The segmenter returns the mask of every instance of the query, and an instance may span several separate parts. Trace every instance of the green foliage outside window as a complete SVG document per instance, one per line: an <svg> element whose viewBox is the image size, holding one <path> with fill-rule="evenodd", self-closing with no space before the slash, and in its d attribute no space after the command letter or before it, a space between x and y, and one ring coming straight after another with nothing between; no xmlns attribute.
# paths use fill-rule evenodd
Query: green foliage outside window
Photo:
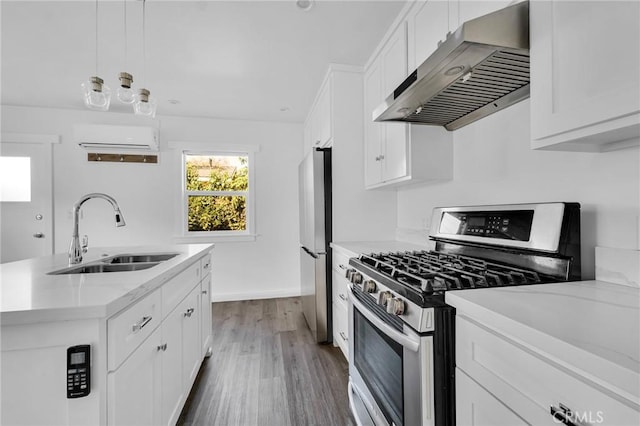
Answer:
<svg viewBox="0 0 640 426"><path fill-rule="evenodd" d="M247 229L246 220L246 210L247 194L241 194L248 192L248 158L240 156L197 156L187 155L186 160L186 189L188 193L188 230L192 232L203 231L243 231ZM211 192L211 195L203 195L202 192ZM189 192L198 192L198 194L189 194Z"/></svg>

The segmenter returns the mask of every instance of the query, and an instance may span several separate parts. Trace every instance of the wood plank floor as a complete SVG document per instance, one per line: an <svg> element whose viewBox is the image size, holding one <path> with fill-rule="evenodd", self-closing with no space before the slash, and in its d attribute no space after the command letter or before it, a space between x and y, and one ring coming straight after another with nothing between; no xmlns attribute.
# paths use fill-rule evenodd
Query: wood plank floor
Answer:
<svg viewBox="0 0 640 426"><path fill-rule="evenodd" d="M348 379L348 365L339 348L315 343L303 317L300 298L276 299L213 303L213 355L204 362L178 422L179 425L295 426L302 425L330 425L343 426L356 425L348 409L347 383Z"/></svg>

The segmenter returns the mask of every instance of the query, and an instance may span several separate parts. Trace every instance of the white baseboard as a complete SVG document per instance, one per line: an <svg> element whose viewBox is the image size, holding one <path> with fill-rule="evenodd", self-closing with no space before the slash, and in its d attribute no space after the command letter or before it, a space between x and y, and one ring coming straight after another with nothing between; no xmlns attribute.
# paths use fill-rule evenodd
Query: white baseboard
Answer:
<svg viewBox="0 0 640 426"><path fill-rule="evenodd" d="M297 297L301 295L300 289L284 289L280 290L276 290L253 292L231 293L220 293L212 292L212 298L213 302L235 301L248 300L293 297Z"/></svg>

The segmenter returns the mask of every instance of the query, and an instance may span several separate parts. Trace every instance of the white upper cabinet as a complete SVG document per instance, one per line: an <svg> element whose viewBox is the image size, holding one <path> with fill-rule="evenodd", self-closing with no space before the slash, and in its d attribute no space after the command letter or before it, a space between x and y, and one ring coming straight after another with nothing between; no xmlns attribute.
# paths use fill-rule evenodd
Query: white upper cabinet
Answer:
<svg viewBox="0 0 640 426"><path fill-rule="evenodd" d="M382 181L380 161L380 157L382 150L381 144L383 139L384 129L385 124L372 121L372 111L376 108L383 97L381 73L381 69L379 61L375 61L369 68L364 76L364 151L365 159L364 163L365 177L365 186L369 187Z"/></svg>
<svg viewBox="0 0 640 426"><path fill-rule="evenodd" d="M530 6L531 68L531 122L532 148L584 151L606 151L639 144L640 124L640 3L636 1L571 2L567 1L534 1Z"/></svg>
<svg viewBox="0 0 640 426"><path fill-rule="evenodd" d="M443 180L452 178L452 136L445 128L392 122L384 123L374 122L372 116L374 109L402 83L408 74L409 69L408 28L412 25L403 20L384 42L379 54L370 60L364 76L364 115L365 187L369 189L427 180Z"/></svg>
<svg viewBox="0 0 640 426"><path fill-rule="evenodd" d="M324 82L318 93L315 101L305 123L305 141L308 145L305 151L309 151L312 148L319 148L332 146L333 139L332 124L331 97L331 75Z"/></svg>
<svg viewBox="0 0 640 426"><path fill-rule="evenodd" d="M454 31L458 25L451 25L451 11L453 1L421 0L416 3L412 12L408 18L408 31L409 69L412 70L421 65L436 49L440 41L445 39L448 31Z"/></svg>
<svg viewBox="0 0 640 426"><path fill-rule="evenodd" d="M481 0L453 0L449 2L452 3L451 12L453 14L457 14L457 23L456 27L467 21L471 20L490 13L506 7L517 2L510 0L487 1ZM455 27L451 30L454 31Z"/></svg>

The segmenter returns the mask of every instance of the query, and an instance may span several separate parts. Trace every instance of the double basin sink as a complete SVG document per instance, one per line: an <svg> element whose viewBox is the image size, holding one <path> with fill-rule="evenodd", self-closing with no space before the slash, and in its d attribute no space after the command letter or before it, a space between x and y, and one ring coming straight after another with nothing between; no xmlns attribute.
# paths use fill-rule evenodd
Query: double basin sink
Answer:
<svg viewBox="0 0 640 426"><path fill-rule="evenodd" d="M104 273L113 272L123 272L144 270L153 267L178 255L180 253L161 253L159 254L124 254L112 256L99 261L87 264L74 266L60 270L50 272L49 275L76 274Z"/></svg>

